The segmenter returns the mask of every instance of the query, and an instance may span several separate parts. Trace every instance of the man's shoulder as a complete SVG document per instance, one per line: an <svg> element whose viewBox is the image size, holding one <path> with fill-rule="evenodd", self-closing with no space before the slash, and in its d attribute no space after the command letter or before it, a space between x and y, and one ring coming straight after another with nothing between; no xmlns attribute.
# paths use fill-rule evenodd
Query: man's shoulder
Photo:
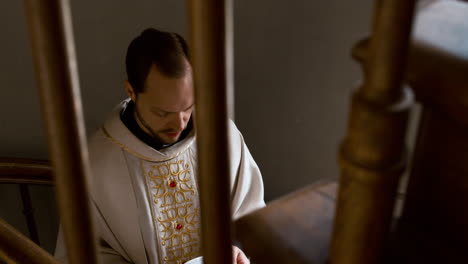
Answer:
<svg viewBox="0 0 468 264"><path fill-rule="evenodd" d="M232 145L239 146L237 145L244 144L243 134L242 136L242 134L236 125L233 120L229 119L228 126L228 136L230 141L228 142Z"/></svg>
<svg viewBox="0 0 468 264"><path fill-rule="evenodd" d="M95 156L99 156L107 154L111 154L111 153L116 151L120 148L117 145L112 142L110 138L106 135L106 131L102 128L100 128L90 135L88 139L88 150L90 154L91 155Z"/></svg>
<svg viewBox="0 0 468 264"><path fill-rule="evenodd" d="M89 137L88 143L88 147L90 166L93 173L93 178L97 177L97 175L103 175L102 172L104 170L108 170L117 166L121 163L124 158L121 147L114 143L106 134L105 130L101 128L94 133Z"/></svg>

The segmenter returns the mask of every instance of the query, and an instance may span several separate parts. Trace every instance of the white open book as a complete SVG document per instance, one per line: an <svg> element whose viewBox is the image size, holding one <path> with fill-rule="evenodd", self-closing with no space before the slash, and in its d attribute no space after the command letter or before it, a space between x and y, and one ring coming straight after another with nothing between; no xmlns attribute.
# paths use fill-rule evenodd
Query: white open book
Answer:
<svg viewBox="0 0 468 264"><path fill-rule="evenodd" d="M183 264L203 264L203 257L201 256L196 258L195 258L188 261Z"/></svg>

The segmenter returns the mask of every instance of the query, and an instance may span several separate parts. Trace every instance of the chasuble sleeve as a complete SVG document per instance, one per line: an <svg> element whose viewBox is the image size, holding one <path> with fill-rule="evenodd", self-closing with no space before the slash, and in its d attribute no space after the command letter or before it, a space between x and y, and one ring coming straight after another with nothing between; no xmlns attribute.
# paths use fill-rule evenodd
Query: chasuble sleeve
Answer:
<svg viewBox="0 0 468 264"><path fill-rule="evenodd" d="M120 254L108 246L104 245L98 245L98 251L100 263L105 264L126 264L130 263L123 258ZM68 259L66 250L65 245L62 227L60 224L59 230L56 247L54 256L59 262L64 264L68 263Z"/></svg>
<svg viewBox="0 0 468 264"><path fill-rule="evenodd" d="M264 197L264 190L262 176L259 168L252 156L246 144L242 135L233 122L231 120L230 125L230 136L229 140L230 146L231 172L231 176L232 192L231 197L233 218L236 219L242 216L265 206Z"/></svg>

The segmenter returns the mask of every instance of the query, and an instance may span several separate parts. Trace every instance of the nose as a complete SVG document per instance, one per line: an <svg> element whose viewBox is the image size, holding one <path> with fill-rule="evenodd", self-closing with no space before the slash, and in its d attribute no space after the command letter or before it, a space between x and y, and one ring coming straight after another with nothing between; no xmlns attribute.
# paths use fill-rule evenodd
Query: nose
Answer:
<svg viewBox="0 0 468 264"><path fill-rule="evenodd" d="M176 131L180 131L184 129L187 121L187 119L184 113L182 112L178 112L180 113L175 113L173 114L173 118L171 121L171 129L175 130Z"/></svg>

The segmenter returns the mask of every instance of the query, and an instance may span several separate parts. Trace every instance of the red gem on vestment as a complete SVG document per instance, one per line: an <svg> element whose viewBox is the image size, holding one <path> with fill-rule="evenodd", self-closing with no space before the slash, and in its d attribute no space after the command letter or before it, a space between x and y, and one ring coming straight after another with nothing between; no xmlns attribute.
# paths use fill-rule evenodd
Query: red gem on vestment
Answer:
<svg viewBox="0 0 468 264"><path fill-rule="evenodd" d="M176 227L177 230L179 230L183 228L183 225L179 224L177 224Z"/></svg>
<svg viewBox="0 0 468 264"><path fill-rule="evenodd" d="M177 185L177 183L175 181L171 181L169 185L171 188L175 188Z"/></svg>

